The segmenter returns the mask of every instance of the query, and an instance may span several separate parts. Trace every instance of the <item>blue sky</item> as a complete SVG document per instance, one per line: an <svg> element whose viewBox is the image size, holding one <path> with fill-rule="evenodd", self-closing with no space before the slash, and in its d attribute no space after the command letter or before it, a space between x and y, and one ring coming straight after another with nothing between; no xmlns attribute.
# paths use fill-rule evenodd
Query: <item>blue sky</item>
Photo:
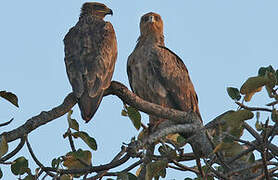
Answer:
<svg viewBox="0 0 278 180"><path fill-rule="evenodd" d="M126 67L127 58L134 48L139 34L139 20L142 15L151 11L159 13L164 21L165 45L175 52L182 58L188 69L198 95L201 114L205 123L209 121L226 110L235 109L236 105L231 101L226 93L226 87L231 86L239 87L250 76L255 76L259 67L272 64L277 69L278 51L278 27L277 23L278 15L277 7L278 1L272 0L267 1L253 0L235 0L231 1L215 0L207 1L203 0L197 1L192 0L176 1L164 0L104 1L98 1L104 3L113 10L114 16L105 18L112 23L116 32L118 43L118 58L113 79L121 82L128 86ZM5 131L18 127L28 119L44 110L48 110L60 104L64 98L71 90L66 74L64 62L63 38L70 28L77 22L81 5L86 1L59 0L37 1L33 0L25 1L0 1L0 20L1 24L0 33L0 89L15 92L19 98L19 109L0 99L0 119L2 123L14 117L14 123L0 130ZM110 96L104 98L98 111L89 124L84 124L80 116L79 109L75 106L73 116L81 124L81 130L85 130L98 141L98 152L93 152L93 165L108 163L119 150L123 142L127 142L138 133L127 118L121 116L122 102L116 97ZM69 151L68 141L63 139L62 135L67 129L66 115L32 132L28 137L38 158L48 167L52 159ZM264 91L255 95L253 102L247 105L265 105L268 101ZM185 176L193 175L170 170L166 179L180 179ZM12 179L9 168L1 165L4 175L4 179ZM31 167L35 167L25 147L18 155L25 155L30 161ZM87 148L81 141L76 141L83 149ZM144 116L145 123L148 117Z"/></svg>

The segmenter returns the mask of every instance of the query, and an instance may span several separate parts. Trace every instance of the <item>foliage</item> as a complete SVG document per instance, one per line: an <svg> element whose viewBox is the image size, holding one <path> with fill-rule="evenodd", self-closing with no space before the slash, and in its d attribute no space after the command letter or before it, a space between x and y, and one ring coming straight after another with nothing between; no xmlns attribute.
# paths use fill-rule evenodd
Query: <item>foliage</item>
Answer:
<svg viewBox="0 0 278 180"><path fill-rule="evenodd" d="M123 109L121 114L123 115L121 116L128 116L129 118L132 122L134 126L137 130L139 130L141 126L141 116L138 110L133 107L125 105L124 104L124 109Z"/></svg>
<svg viewBox="0 0 278 180"><path fill-rule="evenodd" d="M138 130L143 127L137 138L133 138L129 144L124 144L121 151L110 163L98 166L92 163L92 151L97 151L97 144L95 139L89 135L89 133L81 130L77 121L72 116L72 109L68 112L67 117L68 127L62 136L69 141L71 151L65 154L54 158L51 162L51 167L46 167L39 162L31 148L27 143L28 149L33 159L39 166L35 171L34 175L28 165L28 160L24 157L19 157L8 163L6 160L0 159L1 165L9 165L13 174L26 180L31 180L36 179L44 173L47 176L59 177L62 180L74 179L81 176L85 179L93 172L97 173L94 178L101 178L104 176L110 176L106 179L129 180L144 179L149 180L153 179L157 180L166 177L167 173L166 169L173 169L181 171L189 171L197 174L195 180L202 179L223 179L227 178L244 179L248 179L252 176L268 179L277 175L277 146L271 143L277 133L278 112L276 108L278 101L277 87L278 83L278 71L271 66L259 68L257 76L247 78L240 88L232 87L227 88L228 95L238 106L236 109L227 111L210 122L206 127L208 133L211 138L211 143L214 147L209 157L202 157L203 162L199 162L198 158L184 152L183 146L188 144L191 137L185 138L177 133L173 134L169 134L157 140L152 144L146 143L151 132L150 127L142 125L140 112L135 108L125 103L122 112L122 116L129 117L134 127ZM263 107L250 107L245 104L256 97L256 93L261 92L264 87L266 94L265 99L267 104ZM0 96L18 107L18 98L12 92L0 91ZM8 151L8 144L5 136L3 134L0 139L0 157L4 158ZM127 168L113 172L113 168L124 164L130 158L137 158L139 160ZM83 141L91 150L76 149L74 142L79 139ZM255 140L251 142L242 138L246 130L253 136ZM196 160L196 166L191 167L184 165L184 161ZM129 171L137 167L137 171L135 175ZM247 122L255 127L255 130L245 122ZM0 178L2 178L3 174L0 168ZM260 155L255 159L255 152ZM11 157L16 157L17 153L11 155ZM184 179L188 180L193 178L185 177ZM4 123L5 126L10 123Z"/></svg>
<svg viewBox="0 0 278 180"><path fill-rule="evenodd" d="M0 91L0 97L4 98L5 99L17 107L19 107L18 103L18 99L16 95L10 92L2 91Z"/></svg>

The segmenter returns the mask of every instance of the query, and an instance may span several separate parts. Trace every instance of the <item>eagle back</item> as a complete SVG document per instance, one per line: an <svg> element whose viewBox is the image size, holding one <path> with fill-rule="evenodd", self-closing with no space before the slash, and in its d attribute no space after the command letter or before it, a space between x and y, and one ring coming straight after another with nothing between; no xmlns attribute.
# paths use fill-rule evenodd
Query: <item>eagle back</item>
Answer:
<svg viewBox="0 0 278 180"><path fill-rule="evenodd" d="M88 89L89 96L93 97L97 95L101 91L109 87L112 76L114 69L115 63L117 56L117 45L115 33L112 24L99 19L95 19L88 16L79 19L78 23L68 32L64 39L65 49L65 62L68 76L74 92L77 97L80 97L84 91L84 89Z"/></svg>

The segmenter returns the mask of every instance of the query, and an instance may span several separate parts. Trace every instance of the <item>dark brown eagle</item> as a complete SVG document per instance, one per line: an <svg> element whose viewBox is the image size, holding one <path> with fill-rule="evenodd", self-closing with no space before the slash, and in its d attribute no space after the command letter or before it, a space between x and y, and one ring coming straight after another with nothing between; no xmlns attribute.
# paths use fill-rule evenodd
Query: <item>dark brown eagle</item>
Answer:
<svg viewBox="0 0 278 180"><path fill-rule="evenodd" d="M198 106L198 99L186 67L182 60L176 54L166 47L164 43L163 26L161 15L151 12L141 16L140 27L140 36L134 50L128 58L127 70L129 82L133 92L145 100L166 107L188 112L191 111L196 112L201 118ZM155 126L166 119L158 118L150 115L150 125Z"/></svg>
<svg viewBox="0 0 278 180"><path fill-rule="evenodd" d="M112 24L103 20L104 17L108 14L113 14L112 10L107 7L103 4L94 2L84 3L81 9L79 20L75 26L71 28L64 38L65 50L65 63L68 77L75 95L78 99L78 103L81 113L83 119L87 122L92 118L98 108L103 96L104 90L109 87L114 70L114 68L117 56L117 43L115 33Z"/></svg>

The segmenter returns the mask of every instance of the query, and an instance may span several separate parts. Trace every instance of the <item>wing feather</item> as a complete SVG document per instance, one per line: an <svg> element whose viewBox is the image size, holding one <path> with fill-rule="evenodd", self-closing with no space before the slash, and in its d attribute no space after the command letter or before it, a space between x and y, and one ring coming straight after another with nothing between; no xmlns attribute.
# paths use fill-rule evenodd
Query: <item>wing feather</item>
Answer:
<svg viewBox="0 0 278 180"><path fill-rule="evenodd" d="M79 99L79 105L83 119L87 121L91 119L99 105L102 98L103 92L105 89L109 87L114 70L114 68L117 56L117 43L115 33L111 23L100 20L86 18L88 19L80 19L78 23L68 32L64 39L65 49L65 62L68 76L74 93Z"/></svg>
<svg viewBox="0 0 278 180"><path fill-rule="evenodd" d="M164 46L159 46L160 49L157 54L156 58L158 58L159 66L156 70L158 79L162 85L167 91L167 97L174 107L179 110L186 111L192 110L200 115L198 104L198 99L194 87L192 83L187 69L181 58L168 48Z"/></svg>

